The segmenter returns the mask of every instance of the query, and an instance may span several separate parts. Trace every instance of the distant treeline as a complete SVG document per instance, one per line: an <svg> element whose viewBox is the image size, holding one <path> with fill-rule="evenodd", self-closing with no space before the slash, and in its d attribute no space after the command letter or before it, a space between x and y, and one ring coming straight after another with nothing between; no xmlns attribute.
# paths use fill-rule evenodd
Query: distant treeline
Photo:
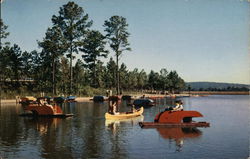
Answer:
<svg viewBox="0 0 250 159"><path fill-rule="evenodd" d="M244 84L230 83L226 83L210 82L187 82L186 84L192 92L193 91L249 91L249 85Z"/></svg>
<svg viewBox="0 0 250 159"><path fill-rule="evenodd" d="M224 91L222 92L230 91L234 91L232 92L239 91L249 91L249 88L245 87L229 87L225 88L208 88L204 89L204 88L195 89L191 89L191 91Z"/></svg>
<svg viewBox="0 0 250 159"><path fill-rule="evenodd" d="M123 91L144 90L157 90L174 92L186 89L184 80L180 77L176 71L169 71L162 69L158 72L152 71L149 74L142 70L135 69L130 71L124 63L118 64L122 54L127 51L131 51L128 41L129 34L127 30L128 25L125 18L121 16L113 16L104 22L104 29L105 35L98 31L91 29L93 22L80 6L73 2L69 2L60 8L58 15L53 15L51 19L53 25L48 28L42 41L38 41L38 46L39 50L34 50L30 52L24 51L16 44L12 44L1 41L6 39L9 34L7 27L0 19L1 27L0 70L0 93L5 96L22 95L34 95L43 92L48 95L90 95L103 93L107 89L114 89L118 95ZM103 61L112 50L114 57L111 57L105 65ZM76 59L76 54L83 58ZM135 62L142 59L134 59ZM73 59L75 59L75 63L73 63Z"/></svg>

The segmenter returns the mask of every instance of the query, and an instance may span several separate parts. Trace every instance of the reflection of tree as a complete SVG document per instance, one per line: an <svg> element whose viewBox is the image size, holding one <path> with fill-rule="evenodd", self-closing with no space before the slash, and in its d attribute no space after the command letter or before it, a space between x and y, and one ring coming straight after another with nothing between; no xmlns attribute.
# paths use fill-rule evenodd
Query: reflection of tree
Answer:
<svg viewBox="0 0 250 159"><path fill-rule="evenodd" d="M100 157L100 154L104 153L102 149L102 142L103 140L101 139L103 135L100 134L102 133L100 128L102 125L103 124L99 121L101 120L95 120L96 117L98 118L98 117L102 116L101 109L102 107L93 105L95 106L92 106L91 114L92 118L93 119L89 120L88 126L86 129L84 134L85 144L87 146L86 153L86 158ZM94 116L95 118L93 118Z"/></svg>
<svg viewBox="0 0 250 159"><path fill-rule="evenodd" d="M1 106L0 109L1 110L0 115L0 143L5 143L6 145L11 146L18 147L20 143L19 142L22 132L22 126L19 119L19 116L16 115L16 112L15 107L7 105L5 106Z"/></svg>
<svg viewBox="0 0 250 159"><path fill-rule="evenodd" d="M41 148L37 151L41 151L41 156L44 158L65 158L63 157L69 158L73 158L70 149L64 146L64 142L62 139L63 136L60 133L60 129L62 129L63 128L61 124L62 119L58 118L33 118L29 119L24 118L25 128L26 126L26 131L29 136L34 136L34 140L37 140L37 142L41 141Z"/></svg>
<svg viewBox="0 0 250 159"><path fill-rule="evenodd" d="M68 102L70 103L65 103L62 105L64 113L71 113L76 112L76 103L74 102Z"/></svg>
<svg viewBox="0 0 250 159"><path fill-rule="evenodd" d="M121 129L123 127L122 124L128 124L128 123L133 125L134 123L134 121L130 119L126 119L128 120L114 121L105 121L105 124L110 131L108 131L109 134L108 139L110 140L109 143L111 144L110 147L109 153L113 156L108 158L117 159L124 158L128 158L127 153L128 155L128 153L123 145L125 144L126 132ZM119 110L124 111L128 109L132 109L122 104L120 105L121 109ZM124 106L126 107L123 107Z"/></svg>
<svg viewBox="0 0 250 159"><path fill-rule="evenodd" d="M196 138L202 135L202 133L199 129L195 128L186 128L174 127L172 128L158 128L156 129L162 137L162 138L171 140L174 139L176 146L176 151L181 151L184 144L184 139L187 138Z"/></svg>

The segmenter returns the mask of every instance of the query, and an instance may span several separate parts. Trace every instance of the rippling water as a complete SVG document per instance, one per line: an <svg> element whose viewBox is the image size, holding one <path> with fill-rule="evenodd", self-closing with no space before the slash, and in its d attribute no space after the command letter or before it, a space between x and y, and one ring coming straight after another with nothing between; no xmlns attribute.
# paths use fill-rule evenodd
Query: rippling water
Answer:
<svg viewBox="0 0 250 159"><path fill-rule="evenodd" d="M197 110L203 114L204 118L195 121L207 121L212 125L208 128L191 129L175 128L141 129L138 125L138 121L153 121L154 116L159 112L164 109L166 105L170 105L173 101L169 99L157 100L157 106L145 110L142 117L121 121L106 121L104 115L108 107L107 103L93 103L91 102L67 104L63 105L63 110L67 113L74 113L75 117L64 119L36 119L19 117L18 114L22 112L21 105L0 105L0 159L11 158L23 158L27 159L34 158L103 158L111 158L118 159L129 158L138 159L153 158L210 159L246 159L249 155L249 96L219 96L197 97L183 98L185 110ZM125 111L130 109L124 102L121 107L121 111Z"/></svg>

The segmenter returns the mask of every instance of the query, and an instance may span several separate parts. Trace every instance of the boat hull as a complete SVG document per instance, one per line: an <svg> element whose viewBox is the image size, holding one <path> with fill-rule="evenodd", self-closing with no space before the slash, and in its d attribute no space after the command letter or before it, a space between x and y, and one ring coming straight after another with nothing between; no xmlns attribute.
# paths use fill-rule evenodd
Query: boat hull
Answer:
<svg viewBox="0 0 250 159"><path fill-rule="evenodd" d="M167 123L151 122L139 122L140 127L143 128L149 128L164 127L210 127L210 123L204 122L198 122L182 123Z"/></svg>
<svg viewBox="0 0 250 159"><path fill-rule="evenodd" d="M44 115L38 115L40 114L36 115L38 114L28 113L22 113L24 114L20 114L19 116L26 117L37 117L52 118L65 118L75 116L72 114L58 114Z"/></svg>
<svg viewBox="0 0 250 159"><path fill-rule="evenodd" d="M113 115L115 114L105 113L105 118L109 120L115 120L126 119L136 117L142 115L142 114L144 110L142 106L140 109L139 109L135 112L128 112L117 114Z"/></svg>
<svg viewBox="0 0 250 159"><path fill-rule="evenodd" d="M54 106L49 105L45 105L39 106L41 105L35 105L33 104L28 106L24 109L27 111L29 111L33 113L28 113L20 114L20 116L41 117L49 117L60 118L64 118L69 117L74 115L72 114L64 114L62 110L59 106L54 105Z"/></svg>

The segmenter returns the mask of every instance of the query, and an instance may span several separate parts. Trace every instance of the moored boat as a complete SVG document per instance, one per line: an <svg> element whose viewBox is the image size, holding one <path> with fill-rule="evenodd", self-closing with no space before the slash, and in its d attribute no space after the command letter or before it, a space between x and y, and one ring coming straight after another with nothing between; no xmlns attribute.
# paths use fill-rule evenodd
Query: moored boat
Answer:
<svg viewBox="0 0 250 159"><path fill-rule="evenodd" d="M69 103L76 102L76 96L69 96L66 98L66 102Z"/></svg>
<svg viewBox="0 0 250 159"><path fill-rule="evenodd" d="M55 103L62 104L60 103L64 103L66 99L65 98L65 97L60 96L58 97L54 97L54 99L53 99Z"/></svg>
<svg viewBox="0 0 250 159"><path fill-rule="evenodd" d="M111 120L115 120L113 119L117 120L122 119L126 119L136 117L142 115L142 114L144 110L142 106L141 108L134 110L136 111L126 112L121 112L113 114L109 113L105 113L105 118Z"/></svg>
<svg viewBox="0 0 250 159"><path fill-rule="evenodd" d="M142 107L140 106L147 108L145 107L150 107L155 105L155 103L152 99L142 98L143 99L138 99L134 100L133 105L136 107Z"/></svg>
<svg viewBox="0 0 250 159"><path fill-rule="evenodd" d="M122 100L128 100L128 101L133 99L134 98L130 95L123 95L122 98Z"/></svg>
<svg viewBox="0 0 250 159"><path fill-rule="evenodd" d="M25 105L36 103L37 99L35 97L31 96L27 96L25 97L21 97L19 102L20 104Z"/></svg>
<svg viewBox="0 0 250 159"><path fill-rule="evenodd" d="M93 97L93 101L96 102L102 102L108 99L107 98L107 97L99 95L97 95Z"/></svg>

